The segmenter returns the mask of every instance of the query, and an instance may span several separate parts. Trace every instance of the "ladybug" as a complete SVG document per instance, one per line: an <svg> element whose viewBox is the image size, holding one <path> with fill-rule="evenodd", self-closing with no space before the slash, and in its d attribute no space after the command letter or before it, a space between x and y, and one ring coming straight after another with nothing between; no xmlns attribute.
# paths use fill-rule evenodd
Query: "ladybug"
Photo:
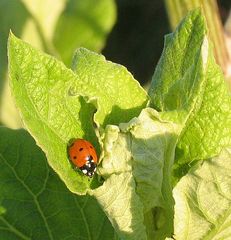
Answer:
<svg viewBox="0 0 231 240"><path fill-rule="evenodd" d="M96 152L94 148L91 143L86 140L82 139L75 139L73 143L70 146L68 150L69 157L73 164L81 170L86 176L91 177L93 176L96 170L97 165L97 161L98 161Z"/></svg>

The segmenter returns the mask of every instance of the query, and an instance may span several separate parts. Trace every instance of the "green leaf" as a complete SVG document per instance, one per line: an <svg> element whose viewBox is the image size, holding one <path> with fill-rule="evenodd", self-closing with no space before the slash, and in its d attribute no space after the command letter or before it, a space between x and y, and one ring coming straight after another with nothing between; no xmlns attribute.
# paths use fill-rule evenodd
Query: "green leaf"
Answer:
<svg viewBox="0 0 231 240"><path fill-rule="evenodd" d="M42 1L32 1L22 0L24 1L13 0L9 1L5 0L2 0L0 4L0 23L1 21L0 30L1 34L0 35L0 57L1 55L0 64L0 93L2 93L0 111L0 118L4 125L8 126L12 128L19 128L23 126L18 111L15 107L15 105L10 93L8 77L7 70L7 41L10 29L19 36L25 41L30 42L33 46L37 48L46 50L48 52L52 52L54 53L52 45L49 41L50 34L53 34L54 30L54 24L59 13L60 5L65 1L59 1L59 3L53 4L52 12L48 6L52 0L47 1L42 3L43 7L37 3ZM48 16L46 11L50 11ZM46 22L46 27L44 26L44 22ZM35 13L35 9L37 10Z"/></svg>
<svg viewBox="0 0 231 240"><path fill-rule="evenodd" d="M45 156L35 143L32 137L24 130L11 130L0 126L0 223L0 233L1 239L7 240L30 239L53 239L57 240L66 239L90 239L94 240L105 239L115 239L115 235L110 223L95 200L89 196L78 197L70 192L59 178L48 165Z"/></svg>
<svg viewBox="0 0 231 240"><path fill-rule="evenodd" d="M114 174L107 180L105 182L103 186L95 190L93 195L101 206L112 223L113 226L118 233L121 239L132 240L141 240L146 239L145 227L143 224L143 211L142 204L139 199L139 198L135 192L135 184L134 180L129 172L127 173L122 173L119 175Z"/></svg>
<svg viewBox="0 0 231 240"><path fill-rule="evenodd" d="M78 81L77 77L61 63L51 57L37 51L25 43L17 39L12 35L9 44L9 56L10 66L11 88L17 105L23 116L24 123L33 135L46 154L48 159L49 163L60 176L71 191L84 194L91 183L87 179L74 170L67 157L67 146L70 139L78 137L80 138L85 136L81 125L84 120L82 117L87 115L90 120L94 111L94 107L88 104L81 98L75 99L74 105L68 92L72 82ZM93 134L93 127L89 126L86 135L86 139ZM75 108L79 110L77 116Z"/></svg>
<svg viewBox="0 0 231 240"><path fill-rule="evenodd" d="M175 209L174 227L175 229L175 238L180 240L191 239L197 240L202 239L229 239L231 235L231 212L230 208L231 204L231 149L227 149L222 151L219 156L197 164L189 173L180 180L174 189Z"/></svg>
<svg viewBox="0 0 231 240"><path fill-rule="evenodd" d="M93 50L100 51L104 44L107 36L111 29L115 21L116 11L114 1L110 0L92 1L77 1L73 0L69 1L63 0L58 1L54 0L41 1L37 0L32 1L28 0L24 0L20 1L16 0L1 0L0 5L0 57L0 93L3 93L2 101L0 103L0 121L5 125L14 128L18 128L22 127L19 114L11 97L8 85L8 76L6 71L7 65L7 40L10 29L18 36L25 41L31 44L35 47L55 56L63 59L70 67L70 62L74 51L77 47L84 46L91 48Z"/></svg>
<svg viewBox="0 0 231 240"><path fill-rule="evenodd" d="M167 119L180 123L182 127L182 131L177 145L175 167L175 173L178 177L182 176L189 167L189 163L199 159L205 159L219 153L221 149L231 144L231 100L228 89L224 81L223 75L220 69L216 64L212 52L211 47L207 39L205 21L199 10L195 10L188 15L182 22L175 32L167 36L163 53L154 75L149 93L153 103L162 113L162 117L167 116L171 116Z"/></svg>
<svg viewBox="0 0 231 240"><path fill-rule="evenodd" d="M204 19L201 14L200 11L196 10L187 15L185 19L181 23L176 30L176 31L170 34L165 37L165 43L163 52L154 74L151 84L149 92L152 102L157 109L163 111L185 110L190 107L197 91L200 81L203 76L203 66L201 52L201 47L206 33L206 29ZM206 58L205 63L206 65Z"/></svg>
<svg viewBox="0 0 231 240"><path fill-rule="evenodd" d="M57 50L60 54L63 61L69 66L70 66L73 53L77 47L84 47L97 52L101 50L104 45L107 36L111 29L114 24L116 17L116 8L114 0L100 0L96 1L92 0L78 1L72 0L68 1L66 6L57 23L56 30L53 39L54 44Z"/></svg>
<svg viewBox="0 0 231 240"><path fill-rule="evenodd" d="M104 57L83 49L78 50L76 59L81 65L81 74L76 74L57 60L32 48L32 47L11 35L9 42L9 60L10 66L11 88L18 107L21 113L25 124L47 156L49 163L64 181L69 189L74 192L80 194L85 194L88 188L93 187L97 182L97 177L89 181L88 177L84 176L80 173L74 170L67 157L67 145L71 138L84 138L91 141L99 150L98 145L94 130L92 118L95 111L95 106L99 109L96 115L97 123L101 124L123 120L128 120L136 115L147 102L147 97L145 92L127 71L124 67L106 61ZM120 97L129 96L129 98L125 105ZM84 65L83 57L86 61ZM127 116L124 112L128 112Z"/></svg>
<svg viewBox="0 0 231 240"><path fill-rule="evenodd" d="M97 122L105 127L108 124L118 124L122 122L126 122L140 113L141 109L147 105L148 99L147 94L139 84L128 71L126 68L121 65L110 62L105 60L104 56L92 52L84 48L80 48L75 52L72 69L84 84L70 89L72 95L77 95L81 92L83 94L88 94L93 97L97 97L99 108L95 118Z"/></svg>
<svg viewBox="0 0 231 240"><path fill-rule="evenodd" d="M211 52L211 50L207 49L208 59L204 81L202 81L201 92L199 92L197 101L192 113L189 114L177 146L176 155L178 159L178 164L184 166L184 164L197 159L205 159L217 155L223 148L231 145L231 100L228 88L224 80L223 74L220 69L216 64ZM206 50L205 48L201 50Z"/></svg>
<svg viewBox="0 0 231 240"><path fill-rule="evenodd" d="M56 54L51 42L56 22L62 7L65 3L65 1L58 1L50 0L45 2L34 0L36 1L21 0L23 1L14 0L8 1L2 0L0 4L0 23L1 21L0 30L0 55L1 57L0 62L0 93L2 91L2 100L0 108L0 120L7 126L13 128L19 128L23 126L18 110L16 108L10 92L9 86L8 75L6 71L7 63L7 40L10 29L24 40L24 41L29 42L35 47L51 53ZM53 1L52 12L50 9ZM1 86L5 86L2 90Z"/></svg>
<svg viewBox="0 0 231 240"><path fill-rule="evenodd" d="M138 118L134 118L127 124L122 124L118 127L113 125L108 125L102 137L103 148L102 157L102 164L99 168L99 172L106 180L102 186L92 191L92 193L99 202L118 233L122 239L160 239L165 236L170 235L172 231L173 211L173 202L171 190L171 184L170 173L174 158L174 154L178 133L178 126L170 122L162 120L157 112L152 109L144 109ZM154 222L160 219L153 214L154 210L159 210L160 214L164 219L164 223L154 228Z"/></svg>

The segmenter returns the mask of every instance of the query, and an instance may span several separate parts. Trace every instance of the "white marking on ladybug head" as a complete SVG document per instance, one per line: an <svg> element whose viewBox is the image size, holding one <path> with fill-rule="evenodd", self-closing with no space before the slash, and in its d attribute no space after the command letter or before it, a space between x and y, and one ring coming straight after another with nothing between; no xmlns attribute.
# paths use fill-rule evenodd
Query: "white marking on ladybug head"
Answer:
<svg viewBox="0 0 231 240"><path fill-rule="evenodd" d="M85 169L84 169L81 171L85 174L87 174L87 170Z"/></svg>

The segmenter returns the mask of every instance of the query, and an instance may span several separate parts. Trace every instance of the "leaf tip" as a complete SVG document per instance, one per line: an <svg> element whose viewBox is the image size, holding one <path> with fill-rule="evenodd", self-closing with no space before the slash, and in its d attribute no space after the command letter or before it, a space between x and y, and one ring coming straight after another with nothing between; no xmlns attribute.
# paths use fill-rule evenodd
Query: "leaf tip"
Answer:
<svg viewBox="0 0 231 240"><path fill-rule="evenodd" d="M9 47L7 48L8 50L9 53L10 45L12 41L15 37L15 36L10 28L8 39L7 46Z"/></svg>
<svg viewBox="0 0 231 240"><path fill-rule="evenodd" d="M10 28L9 35L9 39L14 38L12 37L16 37L15 36L11 29Z"/></svg>
<svg viewBox="0 0 231 240"><path fill-rule="evenodd" d="M194 28L192 27L195 26L197 27L197 31L206 34L207 32L206 20L202 10L201 7L198 7L188 13L178 26L177 28L179 29L183 28L187 27L185 28L192 29L190 30L191 32Z"/></svg>
<svg viewBox="0 0 231 240"><path fill-rule="evenodd" d="M14 34L10 28L8 40L8 47L9 45L9 44L15 40L19 39L14 35Z"/></svg>
<svg viewBox="0 0 231 240"><path fill-rule="evenodd" d="M14 49L16 45L15 44L20 41L20 39L16 37L12 31L11 29L9 32L7 47L8 55L8 61L10 60L10 56L12 56L12 54L11 54L13 47Z"/></svg>

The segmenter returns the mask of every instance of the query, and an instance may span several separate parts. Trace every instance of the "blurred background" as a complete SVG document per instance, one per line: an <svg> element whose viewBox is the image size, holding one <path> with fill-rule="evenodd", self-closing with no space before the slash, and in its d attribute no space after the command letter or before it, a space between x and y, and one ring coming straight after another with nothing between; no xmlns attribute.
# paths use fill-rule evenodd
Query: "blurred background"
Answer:
<svg viewBox="0 0 231 240"><path fill-rule="evenodd" d="M7 63L7 40L10 29L15 35L39 49L53 55L65 63L67 67L71 67L71 61L74 50L81 46L97 52L101 52L107 59L125 66L144 87L147 87L150 81L157 63L160 57L164 44L164 35L171 32L188 11L196 7L201 6L206 17L211 39L214 45L214 51L217 62L221 67L225 75L229 78L231 74L230 54L231 44L231 18L230 14L231 0L167 0L163 1L155 0L100 0L96 1L92 0L0 0L0 123L9 127L16 128L23 126L11 98L8 84Z"/></svg>
<svg viewBox="0 0 231 240"><path fill-rule="evenodd" d="M155 0L151 1L147 0L116 0L117 12L117 20L114 27L109 35L105 46L102 53L109 59L115 62L120 63L127 67L128 69L135 77L139 81L143 84L147 83L151 79L156 65L162 52L164 44L164 35L170 33L172 30L171 25L168 19L168 15L165 3L170 2L189 3L194 1L178 0L161 1ZM223 23L225 23L228 17L231 5L231 0L221 0L217 2ZM199 5L201 1L195 1L195 5ZM209 0L203 0L202 2L212 2ZM184 11L190 8L190 5L187 9L181 11Z"/></svg>

